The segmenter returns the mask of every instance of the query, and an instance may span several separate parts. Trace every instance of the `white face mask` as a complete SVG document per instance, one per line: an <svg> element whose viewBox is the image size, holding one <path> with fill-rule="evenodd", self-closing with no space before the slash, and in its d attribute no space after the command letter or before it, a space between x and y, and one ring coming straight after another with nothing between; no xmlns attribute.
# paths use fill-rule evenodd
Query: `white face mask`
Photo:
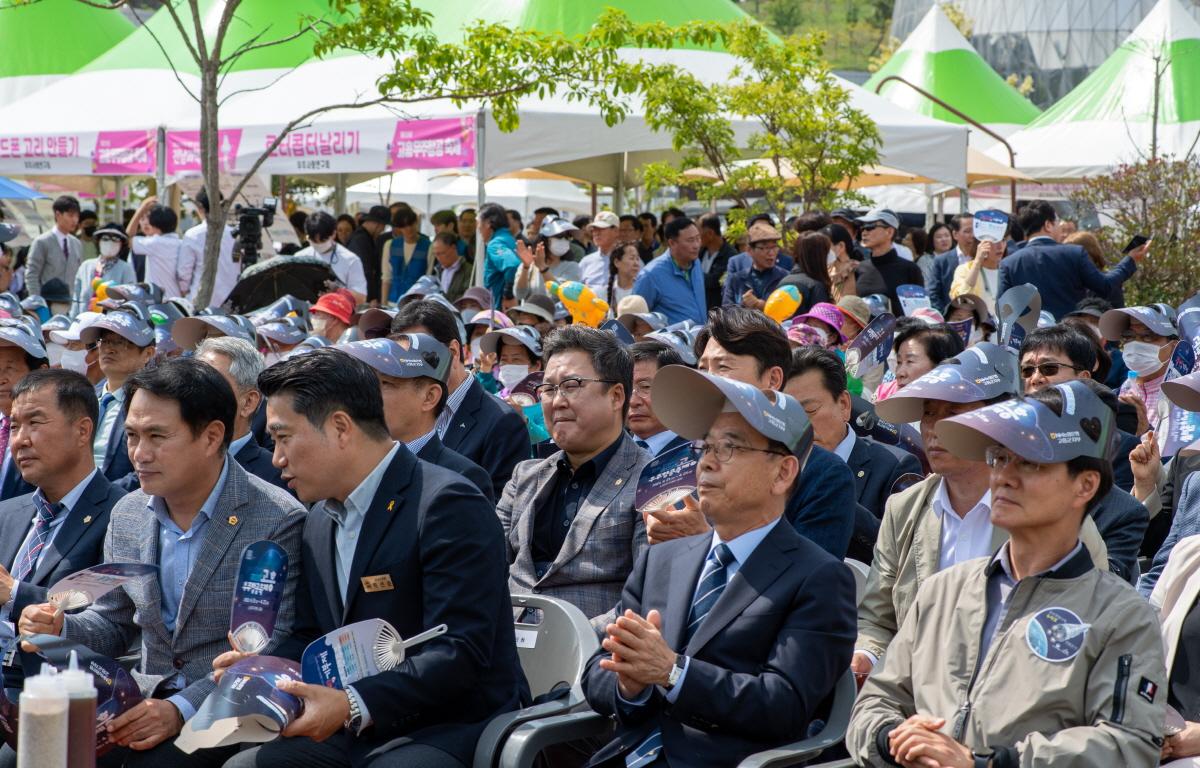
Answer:
<svg viewBox="0 0 1200 768"><path fill-rule="evenodd" d="M829 333L825 329L812 325L808 326L820 337L820 347L827 348L830 344L831 338Z"/></svg>
<svg viewBox="0 0 1200 768"><path fill-rule="evenodd" d="M481 310L470 308L461 310L461 315L464 325L469 324Z"/></svg>
<svg viewBox="0 0 1200 768"><path fill-rule="evenodd" d="M47 354L50 367L56 367L60 365L61 359L65 349L64 345L53 342L49 342L45 347Z"/></svg>
<svg viewBox="0 0 1200 768"><path fill-rule="evenodd" d="M482 353L481 348L482 336L472 340L469 345L471 360L477 362L480 358Z"/></svg>
<svg viewBox="0 0 1200 768"><path fill-rule="evenodd" d="M74 350L64 349L61 354L60 364L63 369L74 371L81 374L86 375L88 367L86 359L87 354L87 350Z"/></svg>
<svg viewBox="0 0 1200 768"><path fill-rule="evenodd" d="M332 319L322 313L312 313L311 318L314 334L325 336Z"/></svg>
<svg viewBox="0 0 1200 768"><path fill-rule="evenodd" d="M121 243L107 238L98 243L98 251L101 257L107 260L115 259L119 254L121 250Z"/></svg>
<svg viewBox="0 0 1200 768"><path fill-rule="evenodd" d="M838 259L836 251L832 250L827 254L827 266L834 264Z"/></svg>
<svg viewBox="0 0 1200 768"><path fill-rule="evenodd" d="M322 255L326 255L333 251L336 244L334 237L322 243L313 242L312 245L315 252Z"/></svg>
<svg viewBox="0 0 1200 768"><path fill-rule="evenodd" d="M1121 350L1124 362L1129 369L1140 376L1147 376L1155 372L1164 365L1159 356L1160 348L1147 342L1132 341L1124 344Z"/></svg>
<svg viewBox="0 0 1200 768"><path fill-rule="evenodd" d="M499 367L498 378L505 389L510 389L526 377L529 373L529 365L519 365L501 364Z"/></svg>
<svg viewBox="0 0 1200 768"><path fill-rule="evenodd" d="M555 238L550 240L550 252L556 256L561 257L567 254L570 250L570 243L568 240L561 238Z"/></svg>

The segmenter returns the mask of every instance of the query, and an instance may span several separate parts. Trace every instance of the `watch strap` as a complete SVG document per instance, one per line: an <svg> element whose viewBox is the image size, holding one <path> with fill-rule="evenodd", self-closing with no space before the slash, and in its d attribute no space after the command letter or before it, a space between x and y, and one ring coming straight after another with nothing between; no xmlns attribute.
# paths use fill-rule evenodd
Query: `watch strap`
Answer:
<svg viewBox="0 0 1200 768"><path fill-rule="evenodd" d="M989 751L990 752L983 753L973 752L973 768L989 768L994 752Z"/></svg>

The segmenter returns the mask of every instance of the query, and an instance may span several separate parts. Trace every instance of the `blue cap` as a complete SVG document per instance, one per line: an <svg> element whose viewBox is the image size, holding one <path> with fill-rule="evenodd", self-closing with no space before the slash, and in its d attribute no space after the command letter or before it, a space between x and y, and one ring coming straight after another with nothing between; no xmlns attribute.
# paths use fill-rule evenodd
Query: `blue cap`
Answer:
<svg viewBox="0 0 1200 768"><path fill-rule="evenodd" d="M79 340L88 345L95 343L99 338L101 331L107 330L117 334L139 347L146 347L155 343L155 336L144 308L135 303L129 303L104 315L89 326L81 331Z"/></svg>
<svg viewBox="0 0 1200 768"><path fill-rule="evenodd" d="M507 337L527 348L535 358L540 358L542 351L540 335L536 329L530 326L521 325L510 328L503 328L491 331L480 338L480 351L486 354L498 353L502 337Z"/></svg>
<svg viewBox="0 0 1200 768"><path fill-rule="evenodd" d="M957 356L944 362L887 398L875 404L875 410L882 419L895 424L916 422L922 418L925 400L931 400L958 403L968 403L992 400L1005 396L1015 396L1021 392L1017 354L1012 348L988 342L980 342Z"/></svg>
<svg viewBox="0 0 1200 768"><path fill-rule="evenodd" d="M19 347L28 354L40 358L48 358L47 352L44 347L40 330L35 330L34 325L28 318L0 318L0 342Z"/></svg>
<svg viewBox="0 0 1200 768"><path fill-rule="evenodd" d="M308 334L303 320L298 317L285 317L260 325L256 330L258 336L280 344L295 345L303 341Z"/></svg>
<svg viewBox="0 0 1200 768"><path fill-rule="evenodd" d="M1157 307L1145 306L1139 306L1108 310L1100 317L1099 326L1102 336L1108 341L1120 341L1123 334L1130 326L1131 320L1137 320L1158 336L1169 338L1178 337L1178 331L1171 319L1160 311Z"/></svg>
<svg viewBox="0 0 1200 768"><path fill-rule="evenodd" d="M445 372L449 367L449 353L443 345L441 355L429 345L423 351L412 347L406 348L399 342L383 338L378 338L336 345L336 348L345 352L367 364L374 370L386 376L405 379L424 377L432 379L445 386L446 382Z"/></svg>
<svg viewBox="0 0 1200 768"><path fill-rule="evenodd" d="M183 349L190 349L208 335L222 335L242 339L253 344L255 340L256 330L250 322L243 317L232 315L208 314L182 318L175 322L172 333L175 340ZM216 330L219 334L211 334L210 328Z"/></svg>

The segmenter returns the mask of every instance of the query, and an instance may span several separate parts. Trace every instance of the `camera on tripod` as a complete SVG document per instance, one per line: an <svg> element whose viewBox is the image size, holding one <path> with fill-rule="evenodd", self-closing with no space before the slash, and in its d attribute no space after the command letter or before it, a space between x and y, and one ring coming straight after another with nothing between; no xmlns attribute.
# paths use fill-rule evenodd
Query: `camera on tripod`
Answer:
<svg viewBox="0 0 1200 768"><path fill-rule="evenodd" d="M243 267L251 266L258 261L261 245L263 229L272 226L278 202L272 197L263 198L260 207L246 207L239 204L235 206L234 211L237 216L237 226L232 231L235 241L235 260L240 262Z"/></svg>

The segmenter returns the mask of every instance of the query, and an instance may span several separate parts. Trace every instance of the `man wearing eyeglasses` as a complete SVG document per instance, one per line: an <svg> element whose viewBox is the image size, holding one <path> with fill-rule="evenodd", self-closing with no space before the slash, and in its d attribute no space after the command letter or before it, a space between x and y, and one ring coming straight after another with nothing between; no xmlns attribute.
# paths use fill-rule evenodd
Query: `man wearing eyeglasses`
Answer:
<svg viewBox="0 0 1200 768"><path fill-rule="evenodd" d="M763 310L767 298L789 272L777 263L780 250L780 234L768 221L757 221L748 230L748 251L752 264L745 269L730 272L725 276L722 305L738 304L753 309Z"/></svg>
<svg viewBox="0 0 1200 768"><path fill-rule="evenodd" d="M791 527L783 514L813 444L813 429L800 405L788 395L674 364L659 371L652 386L660 417L669 428L695 443L699 505L714 529L653 546L640 557L621 594L614 620L605 626L602 647L589 659L582 683L590 707L617 720L615 739L594 755L589 765L634 768L684 764L701 768L738 765L747 755L787 744L804 734L849 662L854 632L854 588L849 568Z"/></svg>
<svg viewBox="0 0 1200 768"><path fill-rule="evenodd" d="M858 765L935 765L950 768L1038 766L1157 766L1162 745L1166 676L1163 659L1163 643L1153 609L1117 577L1096 567L1081 540L1081 525L1112 483L1108 452L1116 417L1097 395L1100 386L1089 381L1074 381L943 420L935 428L939 446L959 458L988 464L993 523L1008 532L1009 540L991 556L955 566L926 580L876 672L866 680L854 708L845 744Z"/></svg>
<svg viewBox="0 0 1200 768"><path fill-rule="evenodd" d="M99 355L99 366L105 377L96 387L100 414L93 444L95 463L107 479L128 491L137 489L140 485L128 455L124 425L125 382L153 359L156 351L155 336L144 310L139 304L128 303L106 314L81 331L80 340L89 347L96 347Z"/></svg>
<svg viewBox="0 0 1200 768"><path fill-rule="evenodd" d="M641 471L650 458L623 429L632 389L633 363L628 352L611 333L575 325L553 331L543 344L544 382L536 391L542 406L545 424L559 450L548 457L518 463L496 506L508 549L511 592L543 594L573 602L586 616L599 619L612 609L639 553L648 546L644 522L632 505Z"/></svg>
<svg viewBox="0 0 1200 768"><path fill-rule="evenodd" d="M901 306L896 290L898 286L907 284L924 286L923 274L917 265L900 257L895 246L895 239L900 224L894 212L883 209L876 209L857 219L860 226L861 243L870 251L871 257L861 262L856 273L857 295L864 296L878 293L889 296L892 308Z"/></svg>

